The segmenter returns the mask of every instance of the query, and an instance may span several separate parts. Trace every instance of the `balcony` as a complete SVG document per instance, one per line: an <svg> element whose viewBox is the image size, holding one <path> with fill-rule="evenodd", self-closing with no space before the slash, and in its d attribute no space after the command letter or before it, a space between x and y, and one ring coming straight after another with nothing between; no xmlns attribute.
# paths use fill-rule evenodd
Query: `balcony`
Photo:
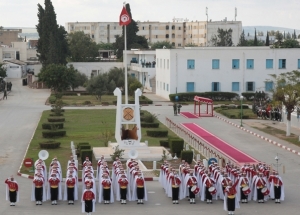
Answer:
<svg viewBox="0 0 300 215"><path fill-rule="evenodd" d="M130 63L130 70L142 73L146 73L148 74L150 79L153 77L154 77L156 69L155 68L155 63L154 66L151 62L151 66L146 66L146 64L142 65L143 64L134 63Z"/></svg>

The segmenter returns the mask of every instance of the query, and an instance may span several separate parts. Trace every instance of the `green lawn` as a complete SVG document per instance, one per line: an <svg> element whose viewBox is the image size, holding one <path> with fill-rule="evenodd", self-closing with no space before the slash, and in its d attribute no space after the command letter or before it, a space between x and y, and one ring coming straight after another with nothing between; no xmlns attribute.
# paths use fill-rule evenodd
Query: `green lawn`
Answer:
<svg viewBox="0 0 300 215"><path fill-rule="evenodd" d="M241 109L237 109L237 108L232 109L216 108L215 111L229 118L234 119L240 119L241 117L240 112L241 114ZM252 109L243 109L243 117L249 119L256 119L257 117L257 115L252 112Z"/></svg>
<svg viewBox="0 0 300 215"><path fill-rule="evenodd" d="M102 133L107 130L114 133L115 130L116 110L65 110L64 114L66 121L64 124L64 129L67 133L65 137L58 138L54 139L61 142L61 145L59 149L46 149L49 153L49 158L45 161L48 167L53 157L56 156L61 163L64 172L67 165L67 162L71 154L71 150L70 146L72 140L75 145L80 142L89 142L92 147L104 147L104 140L102 136ZM41 149L39 146L39 142L45 141L46 139L42 137L42 123L48 122L46 121L51 111L44 111L33 138L30 144L29 148L25 157L28 158L33 158L34 161L38 159L38 153ZM149 146L159 146L159 141L162 139L168 139L166 138L155 138L146 136L146 130L155 130L155 128L142 128L142 137L141 142L148 140ZM29 174L29 169L23 166L21 170L22 173ZM160 124L159 129L168 130L166 126L159 122ZM173 132L169 130L168 135L176 138L176 136ZM111 139L112 142L115 142L114 134Z"/></svg>

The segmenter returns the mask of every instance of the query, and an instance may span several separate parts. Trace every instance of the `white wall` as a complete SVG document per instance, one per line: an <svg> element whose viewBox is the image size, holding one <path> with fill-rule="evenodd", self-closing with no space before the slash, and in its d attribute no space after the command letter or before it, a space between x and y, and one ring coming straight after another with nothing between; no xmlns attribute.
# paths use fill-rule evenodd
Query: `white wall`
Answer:
<svg viewBox="0 0 300 215"><path fill-rule="evenodd" d="M156 94L169 99L169 94L176 93L176 88L177 86L177 92L187 92L187 82L194 82L195 92L202 92L211 91L212 82L220 82L220 91L227 92L232 92L232 82L239 82L239 91L234 93L241 93L246 91L246 82L255 82L255 91L265 91L265 81L271 78L269 74L278 74L298 69L298 59L300 59L300 49L271 49L267 47L206 47L202 48L194 48L163 50L156 50L156 57L158 60L156 70L156 79L157 83L156 88ZM187 69L187 59L195 59L195 69ZM246 59L254 59L254 69L246 69ZM220 69L212 69L212 59L219 59L220 65ZM239 69L232 69L232 59L239 59L240 61ZM278 69L279 63L279 59L286 59L286 69ZM266 59L273 59L273 69L266 69ZM169 70L166 65L164 69L163 62L168 60L169 59L170 65ZM169 91L163 89L163 83L169 84Z"/></svg>

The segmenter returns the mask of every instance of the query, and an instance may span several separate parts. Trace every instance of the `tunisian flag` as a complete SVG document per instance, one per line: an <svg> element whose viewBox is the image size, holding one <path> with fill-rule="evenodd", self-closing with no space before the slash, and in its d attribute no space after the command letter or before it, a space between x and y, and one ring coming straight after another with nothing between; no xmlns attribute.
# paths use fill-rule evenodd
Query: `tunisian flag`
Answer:
<svg viewBox="0 0 300 215"><path fill-rule="evenodd" d="M125 25L126 27L129 23L130 25L131 19L125 7L124 6L120 15L119 21L119 25L123 26Z"/></svg>

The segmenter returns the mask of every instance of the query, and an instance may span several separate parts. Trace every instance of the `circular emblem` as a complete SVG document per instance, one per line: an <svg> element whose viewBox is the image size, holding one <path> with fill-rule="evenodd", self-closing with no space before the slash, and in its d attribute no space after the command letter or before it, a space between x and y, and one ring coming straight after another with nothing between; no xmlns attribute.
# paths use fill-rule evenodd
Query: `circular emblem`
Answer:
<svg viewBox="0 0 300 215"><path fill-rule="evenodd" d="M132 108L128 107L126 108L124 108L123 111L123 119L129 121L133 119L134 117L134 110Z"/></svg>
<svg viewBox="0 0 300 215"><path fill-rule="evenodd" d="M124 22L126 22L130 20L130 18L127 14L123 14L121 17L121 21Z"/></svg>

